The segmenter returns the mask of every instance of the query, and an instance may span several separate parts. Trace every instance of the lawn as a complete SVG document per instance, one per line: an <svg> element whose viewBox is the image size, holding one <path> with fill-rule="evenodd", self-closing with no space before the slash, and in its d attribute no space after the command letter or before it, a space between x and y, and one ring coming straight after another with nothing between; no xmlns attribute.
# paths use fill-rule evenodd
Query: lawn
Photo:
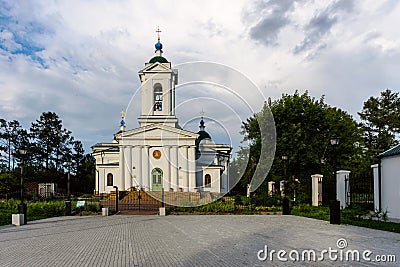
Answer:
<svg viewBox="0 0 400 267"><path fill-rule="evenodd" d="M27 202L27 217L28 221L60 216L64 216L66 211L66 207L65 200L49 200L49 201ZM8 225L12 223L11 215L17 213L18 213L18 205L21 201L12 199L7 201L0 201L0 225ZM90 204L85 204L84 210L97 212L101 211L101 207L98 202L86 202ZM76 200L71 201L71 206L72 212L76 212Z"/></svg>
<svg viewBox="0 0 400 267"><path fill-rule="evenodd" d="M369 211L362 208L356 207L341 210L341 223L346 224L364 227L374 229L400 233L400 223L388 222L385 217L385 213L372 213ZM291 214L294 215L318 219L322 220L329 221L330 215L330 211L328 206L322 206L318 207L307 205L300 205L292 207Z"/></svg>

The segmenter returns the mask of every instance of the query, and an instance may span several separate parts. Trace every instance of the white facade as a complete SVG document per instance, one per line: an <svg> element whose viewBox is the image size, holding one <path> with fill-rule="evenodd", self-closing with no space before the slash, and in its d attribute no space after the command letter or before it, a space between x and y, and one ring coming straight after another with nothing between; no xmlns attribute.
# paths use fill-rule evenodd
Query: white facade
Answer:
<svg viewBox="0 0 400 267"><path fill-rule="evenodd" d="M385 152L380 155L381 163L372 166L374 175L374 202L375 208L379 210L380 207L383 212L388 211L388 218L400 219L400 173L400 145ZM380 188L379 185L379 180L380 182Z"/></svg>
<svg viewBox="0 0 400 267"><path fill-rule="evenodd" d="M171 68L171 63L162 57L162 45L158 42L156 46L156 54L149 63L145 63L145 68L138 73L141 83L142 109L138 121L141 127L125 131L124 113L121 123L121 130L114 135L114 141L110 143L100 143L92 146L93 154L96 160L96 169L97 173L95 191L99 193L108 193L115 190L113 186L117 186L119 190L126 191L136 188L148 191L178 191L187 192L206 191L224 193L229 191L229 184L228 169L231 149L229 145L216 144L212 143L210 135L204 131L204 120L200 121L200 132L194 133L181 129L178 124L178 119L175 115L175 86L178 80L178 71Z"/></svg>

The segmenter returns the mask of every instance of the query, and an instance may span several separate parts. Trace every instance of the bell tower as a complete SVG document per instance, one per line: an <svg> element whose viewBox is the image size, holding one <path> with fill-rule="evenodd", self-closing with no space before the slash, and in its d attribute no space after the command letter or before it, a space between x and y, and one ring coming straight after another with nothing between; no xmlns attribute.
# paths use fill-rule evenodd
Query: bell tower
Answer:
<svg viewBox="0 0 400 267"><path fill-rule="evenodd" d="M163 51L163 47L160 41L160 28L157 29L158 40L155 46L155 53L154 57L150 59L148 63L145 63L145 68L139 72L139 76L141 83L141 96L142 110L141 115L138 120L141 127L155 123L159 123L174 127L178 127L178 120L175 115L175 86L178 81L178 71L171 68L171 62L162 56Z"/></svg>

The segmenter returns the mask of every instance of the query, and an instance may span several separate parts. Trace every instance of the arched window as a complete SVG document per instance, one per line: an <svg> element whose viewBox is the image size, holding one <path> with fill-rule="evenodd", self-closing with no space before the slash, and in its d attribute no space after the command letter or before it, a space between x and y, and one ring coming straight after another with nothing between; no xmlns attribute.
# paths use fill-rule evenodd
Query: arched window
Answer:
<svg viewBox="0 0 400 267"><path fill-rule="evenodd" d="M205 186L203 187L211 187L211 175L210 174L206 174L205 177Z"/></svg>
<svg viewBox="0 0 400 267"><path fill-rule="evenodd" d="M107 176L107 186L113 186L113 174L112 173L108 173Z"/></svg>
<svg viewBox="0 0 400 267"><path fill-rule="evenodd" d="M154 86L154 111L162 111L162 98L163 94L162 91L162 87L160 83L156 83Z"/></svg>

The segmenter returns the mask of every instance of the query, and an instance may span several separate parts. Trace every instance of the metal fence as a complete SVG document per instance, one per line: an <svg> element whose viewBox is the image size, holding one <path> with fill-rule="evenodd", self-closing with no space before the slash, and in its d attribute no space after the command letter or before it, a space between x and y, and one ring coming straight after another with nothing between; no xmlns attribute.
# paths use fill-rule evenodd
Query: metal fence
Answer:
<svg viewBox="0 0 400 267"><path fill-rule="evenodd" d="M374 209L374 184L372 175L368 176L362 175L351 175L349 180L350 188L350 193L351 205L360 206L372 210Z"/></svg>
<svg viewBox="0 0 400 267"><path fill-rule="evenodd" d="M206 192L173 192L151 191L135 191L131 192L120 192L118 196L118 211L151 211L158 212L159 208L163 206L168 208L169 207L179 206L190 207L206 204L222 197L222 194ZM117 202L116 199L117 197L115 191L110 194L109 198L102 200L101 205L115 210Z"/></svg>

